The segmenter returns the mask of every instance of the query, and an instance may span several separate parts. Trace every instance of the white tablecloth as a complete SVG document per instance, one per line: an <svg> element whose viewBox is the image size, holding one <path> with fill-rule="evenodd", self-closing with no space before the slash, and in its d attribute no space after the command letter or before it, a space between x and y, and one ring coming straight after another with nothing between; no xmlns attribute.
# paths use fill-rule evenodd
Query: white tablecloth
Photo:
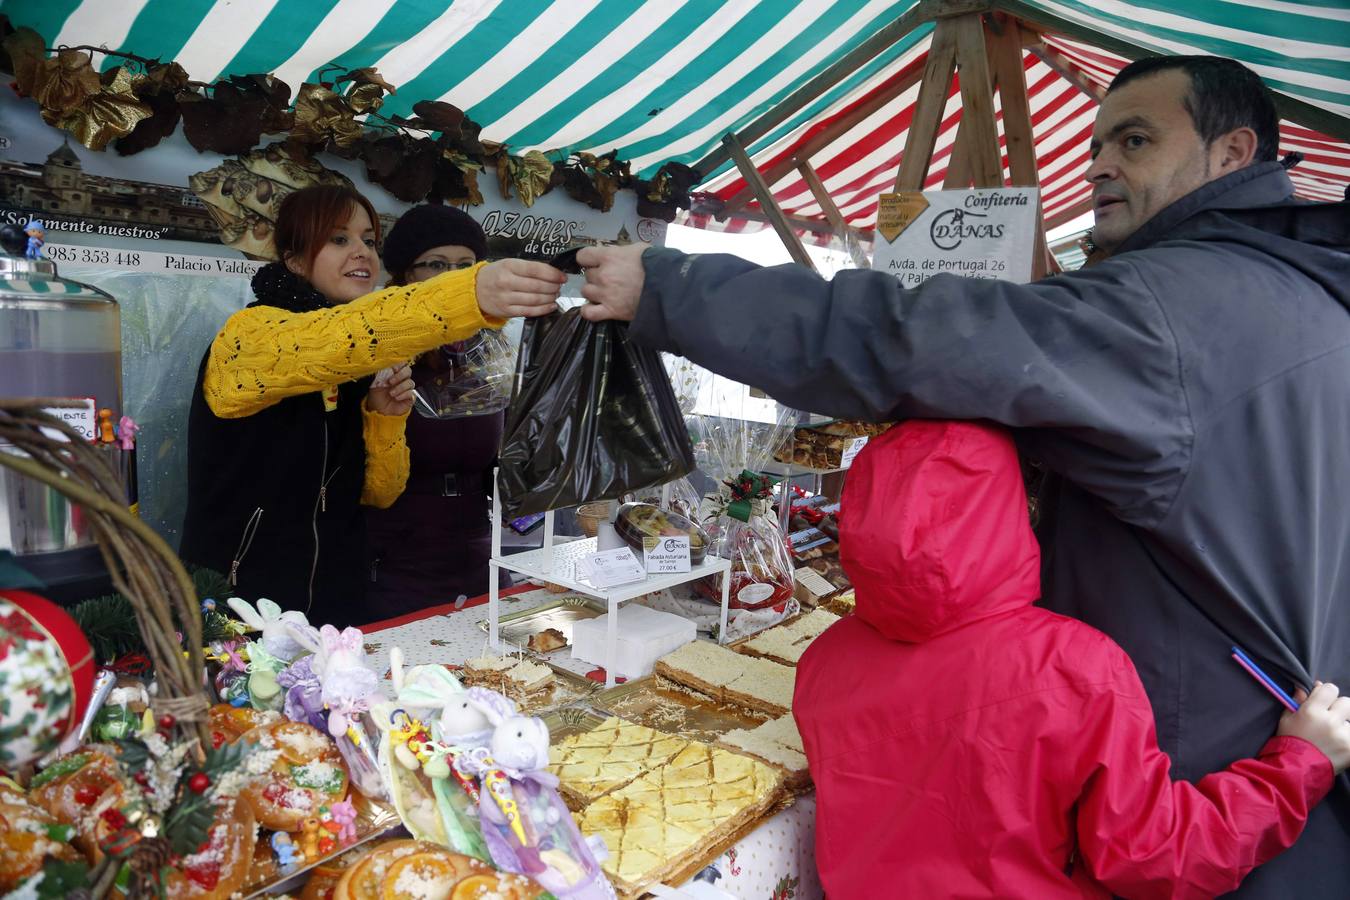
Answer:
<svg viewBox="0 0 1350 900"><path fill-rule="evenodd" d="M814 797L806 796L764 822L758 828L693 879L707 881L740 900L813 900L823 897L814 863ZM390 649L399 646L408 665L461 662L487 653L487 635L480 625L488 616L486 604L366 633L366 650L376 671L387 674ZM539 589L503 599L503 615L559 599L557 595ZM551 662L582 675L594 668L591 664L570 658L568 649L550 655Z"/></svg>

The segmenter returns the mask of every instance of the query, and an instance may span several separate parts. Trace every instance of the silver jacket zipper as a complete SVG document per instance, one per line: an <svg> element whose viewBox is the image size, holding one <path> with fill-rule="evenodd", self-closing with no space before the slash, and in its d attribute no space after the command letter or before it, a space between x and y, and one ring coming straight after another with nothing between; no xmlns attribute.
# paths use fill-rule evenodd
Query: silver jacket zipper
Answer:
<svg viewBox="0 0 1350 900"><path fill-rule="evenodd" d="M259 506L252 514L247 522L239 545L231 562L228 580L231 587L237 586L237 573L244 559L248 552L261 520L264 510Z"/></svg>
<svg viewBox="0 0 1350 900"><path fill-rule="evenodd" d="M341 469L341 465L337 466L331 473L327 471L329 426L326 417L324 423L324 440L323 461L319 491L315 503L312 521L312 526L314 542L314 551L309 582L308 595L307 614L312 606L314 585L320 553L320 542L318 526L318 515L322 512L326 512L326 492L328 486Z"/></svg>

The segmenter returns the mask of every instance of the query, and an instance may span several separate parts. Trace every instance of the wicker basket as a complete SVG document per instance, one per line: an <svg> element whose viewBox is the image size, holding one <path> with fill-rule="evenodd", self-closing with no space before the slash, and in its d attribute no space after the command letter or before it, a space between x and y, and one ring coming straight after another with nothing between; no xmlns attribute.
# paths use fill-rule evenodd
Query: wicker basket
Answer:
<svg viewBox="0 0 1350 900"><path fill-rule="evenodd" d="M587 537L592 538L597 537L599 523L608 519L611 505L607 502L595 502L578 507L575 514L575 518Z"/></svg>

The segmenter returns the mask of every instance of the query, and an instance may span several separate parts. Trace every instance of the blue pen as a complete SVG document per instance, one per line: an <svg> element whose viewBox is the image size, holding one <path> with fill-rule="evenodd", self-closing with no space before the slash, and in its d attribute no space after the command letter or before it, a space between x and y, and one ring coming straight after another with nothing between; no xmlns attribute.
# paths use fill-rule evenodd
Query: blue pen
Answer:
<svg viewBox="0 0 1350 900"><path fill-rule="evenodd" d="M1240 648L1232 646L1232 657L1282 704L1288 709L1296 712L1299 708L1299 704L1288 694L1282 689Z"/></svg>

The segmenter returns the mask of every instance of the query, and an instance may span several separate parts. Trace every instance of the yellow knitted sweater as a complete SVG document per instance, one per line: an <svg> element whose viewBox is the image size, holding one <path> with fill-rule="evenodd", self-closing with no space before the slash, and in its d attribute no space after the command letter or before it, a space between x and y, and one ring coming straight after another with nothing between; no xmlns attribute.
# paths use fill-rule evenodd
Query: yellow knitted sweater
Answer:
<svg viewBox="0 0 1350 900"><path fill-rule="evenodd" d="M422 283L388 288L345 304L313 312L294 313L269 305L247 308L232 315L212 343L202 386L210 410L220 418L242 418L290 397L323 390L407 361L428 350L469 337L485 327L500 328L505 321L484 317L476 300L476 278L482 264L469 269L447 272ZM407 416L383 416L363 405L363 433L367 457L362 503L382 507L390 506L404 490L410 466L404 431Z"/></svg>

